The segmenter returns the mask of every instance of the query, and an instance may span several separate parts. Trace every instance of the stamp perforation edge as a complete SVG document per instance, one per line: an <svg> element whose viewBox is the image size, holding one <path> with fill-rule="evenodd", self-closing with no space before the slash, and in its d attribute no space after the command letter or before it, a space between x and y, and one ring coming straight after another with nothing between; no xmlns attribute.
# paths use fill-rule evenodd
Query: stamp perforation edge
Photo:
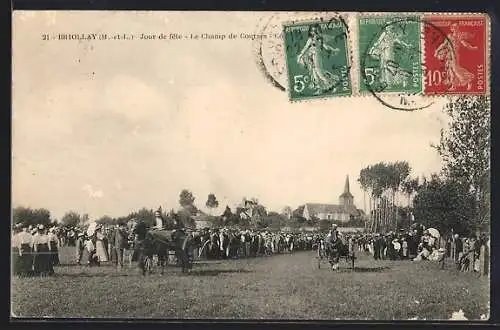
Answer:
<svg viewBox="0 0 500 330"><path fill-rule="evenodd" d="M471 18L476 17L485 19L485 66L486 72L485 77L486 81L485 86L485 91L481 93L467 93L464 95L488 95L491 90L491 19L487 12L459 12L455 13L445 12L312 12L286 12L288 17L295 15L300 16L305 15L299 18L285 19L280 22L282 26L289 24L298 24L302 23L327 21L332 18L341 17L347 25L348 53L348 61L350 61L349 71L352 89L351 94L341 95L327 95L293 100L290 98L288 84L286 84L285 89L290 102L308 102L333 98L358 97L367 97L374 96L368 91L360 91L359 69L360 63L359 52L354 51L353 47L357 47L357 33L359 33L359 16L378 17L397 16L401 17L408 16L418 16L422 21L428 17L436 16L442 18L449 17L458 18L462 17ZM424 94L425 82L425 74L422 74L422 88L419 93L383 92L387 96L418 96L428 99L440 99L444 97L461 95L460 93L434 94ZM425 25L420 23L420 38L421 46L422 66L426 64L425 52L424 31ZM284 14L283 12L277 12L268 19L268 24L275 15ZM288 73L284 72L285 80L288 83ZM288 64L285 57L285 67L288 71ZM280 39L284 45L284 33Z"/></svg>
<svg viewBox="0 0 500 330"><path fill-rule="evenodd" d="M286 57L286 50L285 53L285 63L287 71L287 84L286 88L288 101L292 103L301 102L316 102L322 100L328 100L332 98L347 98L355 96L355 86L353 82L353 71L354 65L351 35L351 30L349 26L348 17L354 12L325 12L326 16L319 16L324 12L315 12L314 15L309 15L301 18L281 21L281 26L283 34L282 42L285 43L285 35L284 31L286 27L291 25L310 24L321 22L327 22L332 19L336 18L340 18L345 25L346 33L346 56L351 87L351 92L349 93L330 95L323 94L322 96L306 96L299 99L294 99L292 98L288 80L288 69L289 71L288 61Z"/></svg>
<svg viewBox="0 0 500 330"><path fill-rule="evenodd" d="M418 12L355 12L355 23L357 27L358 31L357 38L359 38L360 18L365 17L374 17L378 18L387 17L394 17L398 18L409 17L418 17L420 21L420 36L419 40L420 44L420 52L423 53L424 36L421 21L422 14ZM419 97L427 96L423 94L424 85L424 73L421 74L421 88L419 92L414 92L386 91L378 92L366 90L362 91L361 88L361 81L360 74L359 70L361 69L361 54L357 50L358 56L358 61L356 64L356 66L359 83L357 90L357 96L366 97L372 97L373 93L380 94L380 96L390 97L393 96L421 96ZM424 65L424 59L422 58L423 54L420 54L422 68ZM356 47L359 47L359 40L357 40ZM435 96L441 97L441 95L437 95Z"/></svg>
<svg viewBox="0 0 500 330"><path fill-rule="evenodd" d="M485 19L485 60L486 78L485 91L476 93L445 93L425 94L425 74L422 74L422 88L420 92L416 93L388 92L383 92L383 96L419 96L425 99L441 99L444 97L466 95L489 95L491 90L491 18L487 12L345 12L346 15L354 15L356 28L355 42L359 44L359 19L361 16L366 17L380 17L397 16L401 17L406 16L418 16L422 22L428 17L445 17L449 16L455 18L472 18L476 17ZM420 24L421 32L421 40L422 66L425 67L426 60L425 53L425 24ZM372 92L368 91L361 91L360 84L362 79L357 79L358 84L352 96L369 97L373 96ZM357 61L354 66L358 71L361 65L359 52L352 52L358 56L354 56ZM357 71L357 76L360 74ZM359 45L353 45L357 47Z"/></svg>
<svg viewBox="0 0 500 330"><path fill-rule="evenodd" d="M481 18L485 20L485 24L484 43L485 47L484 52L485 78L485 90L482 92L470 92L466 93L456 92L458 93L449 92L442 94L437 93L435 94L423 94L427 97L460 96L466 95L477 96L484 95L489 96L491 89L491 20L490 15L486 12L478 13L480 12L462 12L454 13L446 12L442 13L436 12L424 12L422 15L422 19L429 19L437 17L442 18L450 17L454 19L467 18ZM423 43L425 47L425 42L423 42Z"/></svg>

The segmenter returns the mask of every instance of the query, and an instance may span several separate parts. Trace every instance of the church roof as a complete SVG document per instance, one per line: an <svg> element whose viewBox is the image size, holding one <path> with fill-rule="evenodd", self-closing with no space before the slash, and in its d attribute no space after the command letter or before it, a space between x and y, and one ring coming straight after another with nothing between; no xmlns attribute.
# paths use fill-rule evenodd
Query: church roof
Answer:
<svg viewBox="0 0 500 330"><path fill-rule="evenodd" d="M359 215L359 210L353 205L344 205L332 204L310 203L306 203L307 208L309 213L313 215L321 213L325 214L342 213L348 213L351 215L355 216Z"/></svg>

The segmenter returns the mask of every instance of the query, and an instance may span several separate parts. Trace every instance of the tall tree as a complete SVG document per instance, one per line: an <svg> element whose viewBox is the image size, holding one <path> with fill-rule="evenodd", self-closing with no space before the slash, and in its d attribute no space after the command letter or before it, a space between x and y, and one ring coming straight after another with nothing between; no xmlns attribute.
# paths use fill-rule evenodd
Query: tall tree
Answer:
<svg viewBox="0 0 500 330"><path fill-rule="evenodd" d="M149 209L144 207L137 211L133 212L128 215L128 220L134 219L138 222L143 222L148 226L152 226L156 223L155 221L155 217L153 209Z"/></svg>
<svg viewBox="0 0 500 330"><path fill-rule="evenodd" d="M430 179L425 182L419 187L419 191L414 200L414 212L416 221L430 227L434 227L440 230L444 234L453 231L460 234L470 234L474 232L473 224L475 215L475 206L476 202L473 193L471 193L468 186L462 183L446 177L441 178L437 175L432 175Z"/></svg>
<svg viewBox="0 0 500 330"><path fill-rule="evenodd" d="M184 226L192 228L196 228L196 224L191 212L190 210L189 212L189 206L186 207L178 211L176 215L178 219L182 222ZM210 217L213 218L217 218L215 217Z"/></svg>
<svg viewBox="0 0 500 330"><path fill-rule="evenodd" d="M109 216L105 215L101 217L96 221L96 222L103 225L112 225L116 223L116 220ZM83 220L83 215L82 218Z"/></svg>
<svg viewBox="0 0 500 330"><path fill-rule="evenodd" d="M417 177L415 178L407 178L402 184L402 192L406 194L407 200L407 206L405 214L404 212L406 219L407 217L407 222L410 226L412 223L412 218L413 202L412 198L419 188L419 178Z"/></svg>
<svg viewBox="0 0 500 330"><path fill-rule="evenodd" d="M65 213L61 219L61 223L62 225L70 227L79 225L81 221L81 217L80 216L77 212L73 211L67 211L69 212Z"/></svg>
<svg viewBox="0 0 500 330"><path fill-rule="evenodd" d="M226 208L223 214L222 213L222 217L224 220L224 224L229 225L238 225L240 221L240 216L241 208L237 208L233 214L232 210L228 207L230 206L226 206Z"/></svg>
<svg viewBox="0 0 500 330"><path fill-rule="evenodd" d="M205 206L210 209L209 210L211 215L213 209L217 208L219 205L219 203L216 198L215 194L211 193L208 196Z"/></svg>
<svg viewBox="0 0 500 330"><path fill-rule="evenodd" d="M45 209L34 209L27 207L20 206L13 209L13 220L14 224L21 223L25 225L32 225L32 226L40 224L47 226L51 223L51 219L50 212Z"/></svg>
<svg viewBox="0 0 500 330"><path fill-rule="evenodd" d="M48 225L51 223L51 215L49 210L42 208L38 208L40 209L34 209L34 216L37 222L37 223L41 224Z"/></svg>
<svg viewBox="0 0 500 330"><path fill-rule="evenodd" d="M233 215L233 213L231 209L227 204L226 207L222 215L225 219L227 219Z"/></svg>
<svg viewBox="0 0 500 330"><path fill-rule="evenodd" d="M19 206L14 208L12 213L13 221L14 224L23 224L27 225L32 224L33 220L32 221L33 215L33 211L32 209L28 207Z"/></svg>
<svg viewBox="0 0 500 330"><path fill-rule="evenodd" d="M89 222L90 218L88 214L86 213L84 213L81 217L80 222L81 224L85 224L85 223Z"/></svg>
<svg viewBox="0 0 500 330"><path fill-rule="evenodd" d="M385 231L396 228L397 224L397 217L398 209L397 204L399 204L398 194L402 188L402 184L410 174L411 169L407 161L398 161L393 163L380 162L361 169L358 181L364 191L368 193L369 197L369 229L373 231Z"/></svg>
<svg viewBox="0 0 500 330"><path fill-rule="evenodd" d="M490 212L489 207L489 196L483 192L489 190L490 154L490 99L486 96L459 96L451 99L444 109L450 118L448 128L441 130L441 137L438 145L434 146L437 150L444 162L443 172L446 176L467 186L474 195L476 201L475 216L475 223L479 226L483 225L488 221Z"/></svg>
<svg viewBox="0 0 500 330"><path fill-rule="evenodd" d="M192 192L186 189L183 189L180 194L179 199L179 203L182 208L187 211L192 215L196 214L197 213L197 209L195 205L194 204L195 198L192 193Z"/></svg>
<svg viewBox="0 0 500 330"><path fill-rule="evenodd" d="M417 177L415 178L410 178L406 180L402 183L402 191L406 194L408 207L412 208L411 207L411 201L413 194L417 192L417 190L419 187L419 178Z"/></svg>
<svg viewBox="0 0 500 330"><path fill-rule="evenodd" d="M288 219L290 219L292 215L293 211L291 207L289 206L284 206L283 211L282 209L282 214Z"/></svg>

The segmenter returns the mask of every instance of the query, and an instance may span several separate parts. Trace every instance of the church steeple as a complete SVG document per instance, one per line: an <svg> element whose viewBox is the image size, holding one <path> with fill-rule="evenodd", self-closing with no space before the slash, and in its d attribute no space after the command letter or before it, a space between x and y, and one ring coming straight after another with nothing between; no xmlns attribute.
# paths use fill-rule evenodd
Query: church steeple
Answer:
<svg viewBox="0 0 500 330"><path fill-rule="evenodd" d="M340 195L339 200L341 205L352 205L354 196L350 193L349 178L347 174L344 188L344 192Z"/></svg>
<svg viewBox="0 0 500 330"><path fill-rule="evenodd" d="M349 178L347 174L346 178L344 190L344 194L350 194L349 179Z"/></svg>

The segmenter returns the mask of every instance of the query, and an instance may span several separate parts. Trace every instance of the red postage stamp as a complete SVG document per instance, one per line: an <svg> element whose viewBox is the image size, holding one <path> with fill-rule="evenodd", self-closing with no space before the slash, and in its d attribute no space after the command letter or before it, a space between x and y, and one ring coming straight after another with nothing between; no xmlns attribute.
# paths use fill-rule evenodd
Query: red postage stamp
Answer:
<svg viewBox="0 0 500 330"><path fill-rule="evenodd" d="M453 16L444 15L442 16L429 16L424 18L424 42L425 56L424 65L425 69L424 82L424 93L428 95L433 94L486 94L488 89L488 52L489 48L488 37L489 22L487 15Z"/></svg>

